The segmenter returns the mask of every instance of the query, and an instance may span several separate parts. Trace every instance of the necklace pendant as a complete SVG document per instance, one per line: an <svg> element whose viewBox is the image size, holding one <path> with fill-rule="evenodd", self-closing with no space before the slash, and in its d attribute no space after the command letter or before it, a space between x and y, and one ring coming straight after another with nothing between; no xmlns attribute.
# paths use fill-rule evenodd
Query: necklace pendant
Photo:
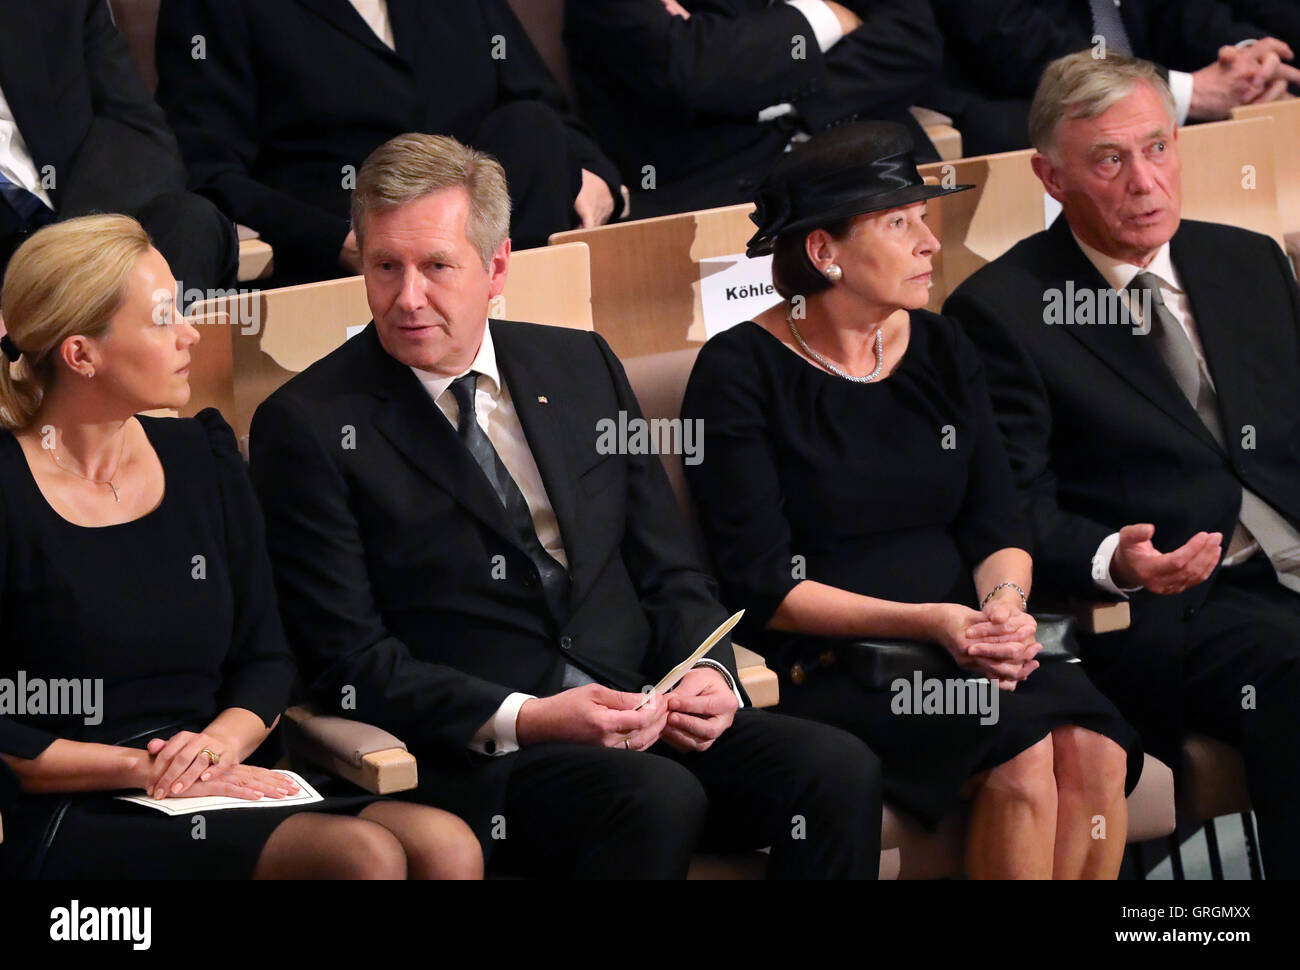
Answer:
<svg viewBox="0 0 1300 970"><path fill-rule="evenodd" d="M110 481L105 483L112 491L116 502L120 504L120 497L117 489L113 483Z"/></svg>

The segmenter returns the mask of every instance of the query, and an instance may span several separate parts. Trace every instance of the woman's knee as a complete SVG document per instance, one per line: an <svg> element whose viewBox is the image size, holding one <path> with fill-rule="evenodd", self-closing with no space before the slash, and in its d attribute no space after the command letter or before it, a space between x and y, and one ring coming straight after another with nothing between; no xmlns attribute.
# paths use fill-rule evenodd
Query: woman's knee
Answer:
<svg viewBox="0 0 1300 970"><path fill-rule="evenodd" d="M1054 773L1054 750L1052 736L1049 734L1014 757L992 769L987 776L983 785L1007 797L1034 805L1045 805L1055 798L1056 783Z"/></svg>
<svg viewBox="0 0 1300 970"><path fill-rule="evenodd" d="M484 878L484 861L482 847L470 826L454 814L430 807L404 804L400 837L407 848L409 875L413 878L449 880L476 880Z"/></svg>
<svg viewBox="0 0 1300 970"><path fill-rule="evenodd" d="M1096 795L1109 799L1123 792L1127 778L1127 754L1123 747L1110 738L1096 732L1074 725L1055 729L1052 735L1055 753L1055 771L1059 788Z"/></svg>
<svg viewBox="0 0 1300 970"><path fill-rule="evenodd" d="M431 864L427 870L428 878L447 880L483 880L485 867L482 847L472 831L463 821L456 819L450 831L440 832L435 842Z"/></svg>
<svg viewBox="0 0 1300 970"><path fill-rule="evenodd" d="M254 879L405 879L407 870L406 853L398 839L384 826L360 818L305 812L290 817L279 824L264 846L253 874Z"/></svg>
<svg viewBox="0 0 1300 970"><path fill-rule="evenodd" d="M401 842L392 832L380 824L360 818L344 819L345 824L330 836L329 847L332 865L340 872L335 878L373 880L404 880L407 875L407 857Z"/></svg>

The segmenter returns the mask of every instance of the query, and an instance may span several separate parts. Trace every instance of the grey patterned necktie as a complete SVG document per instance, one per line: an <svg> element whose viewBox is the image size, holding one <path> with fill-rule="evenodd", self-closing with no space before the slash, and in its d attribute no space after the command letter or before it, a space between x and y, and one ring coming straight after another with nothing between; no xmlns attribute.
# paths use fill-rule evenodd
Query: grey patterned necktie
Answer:
<svg viewBox="0 0 1300 970"><path fill-rule="evenodd" d="M567 614L570 580L567 570L544 548L538 537L526 499L477 420L475 395L478 373L473 371L453 381L450 387L459 408L457 432L486 476L505 509L509 520L519 537L522 548L536 567L547 602L554 617L562 624Z"/></svg>
<svg viewBox="0 0 1300 970"><path fill-rule="evenodd" d="M1200 414L1202 381L1198 357L1185 330L1165 304L1158 277L1148 271L1136 275L1130 285L1130 295L1144 311L1148 308L1152 311L1149 315L1144 312L1143 319L1149 324L1156 347L1183 394ZM1216 413L1212 425L1207 422L1213 432L1218 422ZM1221 432L1215 435L1222 441Z"/></svg>
<svg viewBox="0 0 1300 970"><path fill-rule="evenodd" d="M1125 54L1132 54L1132 48L1119 8L1114 0L1090 0L1094 33L1105 37L1107 49Z"/></svg>

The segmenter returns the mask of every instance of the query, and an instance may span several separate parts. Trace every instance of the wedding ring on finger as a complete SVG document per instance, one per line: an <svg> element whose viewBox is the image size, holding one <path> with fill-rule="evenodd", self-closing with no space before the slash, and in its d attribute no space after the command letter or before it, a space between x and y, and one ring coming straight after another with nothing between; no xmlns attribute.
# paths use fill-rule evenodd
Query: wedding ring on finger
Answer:
<svg viewBox="0 0 1300 970"><path fill-rule="evenodd" d="M207 756L210 766L216 766L220 761L220 755L205 747L200 753Z"/></svg>
<svg viewBox="0 0 1300 970"><path fill-rule="evenodd" d="M632 750L630 743L630 738L624 738L624 745L626 750Z"/></svg>

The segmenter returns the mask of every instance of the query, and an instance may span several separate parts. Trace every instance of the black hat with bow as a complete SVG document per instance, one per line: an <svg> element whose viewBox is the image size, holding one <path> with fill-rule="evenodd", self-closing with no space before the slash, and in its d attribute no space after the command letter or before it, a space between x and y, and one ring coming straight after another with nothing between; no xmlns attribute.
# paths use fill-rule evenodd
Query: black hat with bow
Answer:
<svg viewBox="0 0 1300 970"><path fill-rule="evenodd" d="M822 227L852 216L897 207L970 189L973 185L940 186L926 184L916 169L911 135L906 127L892 122L854 122L822 131L783 156L757 190L756 211L749 216L759 228L746 246L749 258L772 252L777 236Z"/></svg>

